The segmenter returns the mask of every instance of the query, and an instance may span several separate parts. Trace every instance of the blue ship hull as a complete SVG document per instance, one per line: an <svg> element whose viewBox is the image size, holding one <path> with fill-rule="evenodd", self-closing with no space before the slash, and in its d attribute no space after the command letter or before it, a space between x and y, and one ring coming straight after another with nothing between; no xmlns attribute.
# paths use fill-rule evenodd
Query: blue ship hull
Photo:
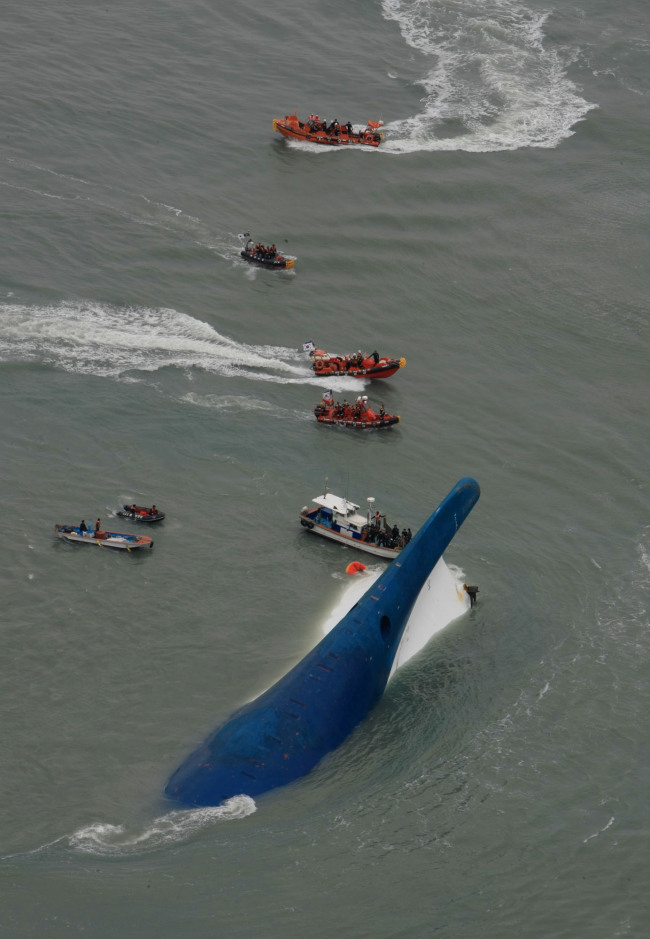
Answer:
<svg viewBox="0 0 650 939"><path fill-rule="evenodd" d="M339 746L381 698L409 615L426 579L481 494L475 479L462 478L383 574L327 636L273 687L237 711L189 756L169 780L164 792L168 798L188 806L217 805L236 794L255 796L287 784L309 773L325 755Z"/></svg>

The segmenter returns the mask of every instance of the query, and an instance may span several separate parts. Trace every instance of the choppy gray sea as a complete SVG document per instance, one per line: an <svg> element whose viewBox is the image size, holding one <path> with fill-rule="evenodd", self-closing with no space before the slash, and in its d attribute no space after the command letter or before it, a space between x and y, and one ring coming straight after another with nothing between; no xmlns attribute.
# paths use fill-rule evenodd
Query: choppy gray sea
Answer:
<svg viewBox="0 0 650 939"><path fill-rule="evenodd" d="M511 0L391 0L237 4L141 0L96 6L72 0L27 4L7 0L3 20L0 179L3 212L0 297L0 473L5 530L0 549L0 934L9 937L269 937L605 939L649 934L648 712L650 533L648 489L649 8L645 0L540 3ZM344 571L353 554L303 531L296 516L325 484L361 504L372 495L390 519L416 530L460 477L476 477L482 497L444 557L455 578L480 585L478 605L447 624L393 678L379 706L340 749L303 780L256 801L244 796L216 809L181 812L162 798L163 784L185 755L229 713L282 675L312 647L350 585ZM385 383L340 379L330 386L338 398L362 393L403 418L390 432L353 435L316 425L311 410L324 389L301 349L307 339L335 353L371 349L407 359L407 366ZM54 525L99 517L108 527L124 501L156 502L167 514L146 557L75 548L54 539ZM295 111L348 121L384 120L385 144L375 152L289 144L272 131L272 119ZM298 258L291 272L255 271L237 257L244 231Z"/></svg>

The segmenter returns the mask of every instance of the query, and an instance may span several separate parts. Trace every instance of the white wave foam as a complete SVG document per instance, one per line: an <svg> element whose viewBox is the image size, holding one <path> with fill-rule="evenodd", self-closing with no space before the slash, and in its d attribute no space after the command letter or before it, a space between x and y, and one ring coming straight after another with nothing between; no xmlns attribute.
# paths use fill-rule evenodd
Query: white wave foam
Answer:
<svg viewBox="0 0 650 939"><path fill-rule="evenodd" d="M615 820L615 816L612 816L606 824L601 829L583 839L583 843L586 843L591 840L597 837L606 831L614 824Z"/></svg>
<svg viewBox="0 0 650 939"><path fill-rule="evenodd" d="M248 411L266 411L276 416L278 409L271 403L263 400L234 395L201 395L191 392L183 396L182 400L198 406L218 410L232 412L237 411L241 412Z"/></svg>
<svg viewBox="0 0 650 939"><path fill-rule="evenodd" d="M476 152L512 150L524 147L554 147L573 133L573 126L595 107L580 96L576 87L567 77L566 70L575 54L572 50L545 50L543 27L548 14L528 9L516 0L458 0L451 4L437 0L381 0L384 19L396 22L406 43L427 58L435 61L429 72L418 82L425 90L422 113L386 125L389 138L381 148L381 152L398 153L425 150L460 150Z"/></svg>
<svg viewBox="0 0 650 939"><path fill-rule="evenodd" d="M169 367L185 370L200 369L221 375L284 383L312 384L322 388L323 380L315 375L301 351L289 348L239 343L220 334L210 325L174 309L118 308L87 302L67 302L55 306L39 307L5 304L0 306L0 358L13 361L37 362L72 372L133 381L139 372L151 373ZM335 387L339 390L361 386L357 379L339 379Z"/></svg>
<svg viewBox="0 0 650 939"><path fill-rule="evenodd" d="M253 799L245 795L238 795L215 807L174 811L159 817L144 826L141 830L129 832L124 825L115 825L104 823L94 823L79 830L67 838L69 846L81 852L96 855L131 855L157 849L170 843L174 843L187 839L199 831L217 822L231 821L244 818L255 812L257 807Z"/></svg>
<svg viewBox="0 0 650 939"><path fill-rule="evenodd" d="M291 148L305 151L317 154L338 153L350 151L366 153L377 153L379 148L371 146L356 144L351 147L347 145L339 146L326 145L284 138L284 143Z"/></svg>

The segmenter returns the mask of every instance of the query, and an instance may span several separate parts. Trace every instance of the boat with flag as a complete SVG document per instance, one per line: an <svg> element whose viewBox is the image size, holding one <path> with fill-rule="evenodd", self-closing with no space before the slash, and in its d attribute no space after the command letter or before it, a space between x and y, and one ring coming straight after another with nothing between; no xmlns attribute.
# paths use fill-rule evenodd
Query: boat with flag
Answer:
<svg viewBox="0 0 650 939"><path fill-rule="evenodd" d="M303 350L308 353L312 361L312 367L316 374L325 377L343 375L360 378L387 378L392 376L401 368L406 367L406 357L392 358L385 356L380 356L376 350L369 354L359 351L350 355L341 355L328 353L324 350L316 348L312 340L303 343Z"/></svg>
<svg viewBox="0 0 650 939"><path fill-rule="evenodd" d="M384 134L379 130L383 125L383 121L369 121L364 125L353 126L349 121L345 124L340 124L336 119L329 123L315 114L310 114L306 121L300 120L295 112L282 118L273 119L273 130L288 139L331 146L368 146L376 148L384 141Z"/></svg>

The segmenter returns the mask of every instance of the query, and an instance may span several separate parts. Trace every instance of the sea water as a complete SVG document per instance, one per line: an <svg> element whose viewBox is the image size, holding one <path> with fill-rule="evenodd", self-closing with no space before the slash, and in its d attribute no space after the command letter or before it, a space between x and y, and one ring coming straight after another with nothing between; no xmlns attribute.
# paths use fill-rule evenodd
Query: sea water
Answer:
<svg viewBox="0 0 650 939"><path fill-rule="evenodd" d="M65 1L35 7L10 1L4 12L1 172L4 216L0 310L1 471L3 502L0 711L3 793L0 826L0 926L4 935L414 937L642 936L647 932L648 590L650 579L648 508L648 8L639 0L583 6L472 0L247 4L120 2L102 8ZM455 581L479 584L478 604L434 628L440 604L426 618L429 640L393 676L382 701L355 733L305 779L255 802L244 797L198 812L178 812L161 798L164 781L187 753L232 711L276 681L316 643L354 582L344 574L353 553L303 531L297 514L325 485L361 504L371 495L390 523L416 530L460 477L480 482L482 498L444 556ZM352 435L317 425L311 411L324 389L301 349L307 339L333 352L373 351L407 359L407 366L387 381L330 380L336 399L364 394L403 420L388 432ZM166 514L145 557L67 546L56 539L53 525L100 519L115 528L121 503L156 503ZM295 111L356 123L383 119L386 140L378 150L303 146L272 133L272 119ZM255 270L237 257L242 231L298 257L291 272Z"/></svg>

